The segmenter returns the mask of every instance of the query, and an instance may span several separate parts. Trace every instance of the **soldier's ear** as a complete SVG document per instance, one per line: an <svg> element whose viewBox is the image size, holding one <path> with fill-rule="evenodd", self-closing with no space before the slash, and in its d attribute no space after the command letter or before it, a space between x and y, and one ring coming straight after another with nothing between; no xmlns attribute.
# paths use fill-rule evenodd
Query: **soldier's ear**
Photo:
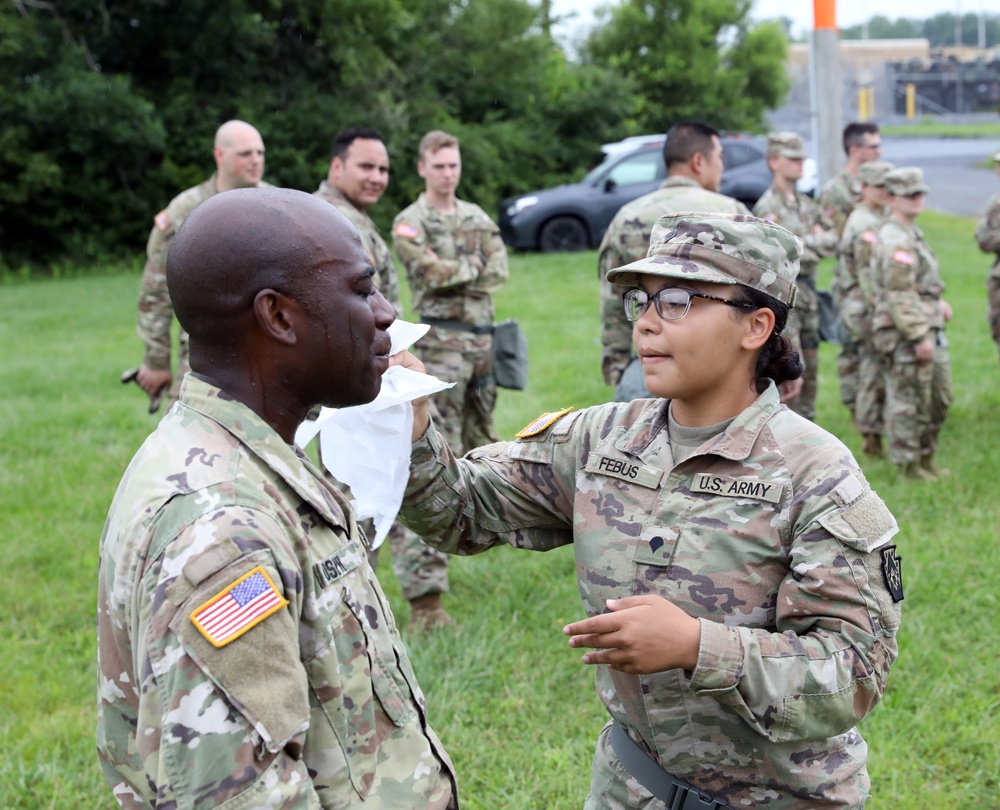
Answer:
<svg viewBox="0 0 1000 810"><path fill-rule="evenodd" d="M301 326L302 308L298 302L283 293L267 288L257 293L254 300L254 313L258 324L264 334L282 344L293 345L298 342L297 327Z"/></svg>
<svg viewBox="0 0 1000 810"><path fill-rule="evenodd" d="M775 322L774 312L769 308L763 307L746 314L744 320L744 329L741 341L741 346L748 351L756 351L763 347L769 339L774 330Z"/></svg>

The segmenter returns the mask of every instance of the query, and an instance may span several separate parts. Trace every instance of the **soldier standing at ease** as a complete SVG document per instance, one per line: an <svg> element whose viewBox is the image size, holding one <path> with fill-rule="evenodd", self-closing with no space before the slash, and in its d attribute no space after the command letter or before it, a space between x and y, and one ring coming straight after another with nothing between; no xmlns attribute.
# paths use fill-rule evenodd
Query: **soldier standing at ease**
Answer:
<svg viewBox="0 0 1000 810"><path fill-rule="evenodd" d="M928 189L921 168L908 167L893 170L886 175L885 182L890 198L891 215L879 231L874 250L873 267L878 273L883 292L873 319L873 341L878 348L887 354L890 368L886 388L887 433L889 456L903 477L920 480L933 480L950 472L934 463L939 433L952 399L951 373L945 325L952 315L951 307L942 297L945 287L940 275L937 260L914 221L923 208Z"/></svg>
<svg viewBox="0 0 1000 810"><path fill-rule="evenodd" d="M187 334L182 328L179 333L178 368L175 378L171 366L171 330L173 311L166 283L166 257L171 240L185 219L197 206L216 193L239 188L269 187L262 179L265 167L265 148L259 132L250 124L233 119L220 126L215 135L213 153L217 171L204 182L181 193L154 217L154 226L147 242L147 259L142 278L138 309L137 332L147 348L135 380L152 399L166 390L170 400L176 399L183 376L189 370Z"/></svg>
<svg viewBox="0 0 1000 810"><path fill-rule="evenodd" d="M458 806L454 768L426 717L425 701L366 553L350 503L292 442L299 424L315 406L345 407L369 402L377 395L388 360L393 309L373 286L373 267L353 226L331 206L297 190L268 189L220 194L197 207L172 242L166 272L178 319L190 335L191 371L182 382L179 400L137 452L118 487L101 539L98 605L98 753L111 791L124 810L158 808L419 808L452 810Z"/></svg>
<svg viewBox="0 0 1000 810"><path fill-rule="evenodd" d="M597 691L611 718L597 741L585 810L650 810L661 808L860 809L869 793L865 742L855 726L880 701L896 653L902 591L894 519L840 440L780 404L776 384L801 374L801 360L781 331L797 293L794 282L801 244L785 229L747 216L691 213L663 217L653 229L648 258L610 271L609 279L628 287L624 302L649 389L657 398L546 413L518 434L518 441L490 445L456 460L422 407L415 401L412 462L401 518L452 553L473 554L498 545L541 551L572 544L585 619L562 628L573 648L592 648L581 660L595 669ZM411 365L412 355L392 360Z"/></svg>
<svg viewBox="0 0 1000 810"><path fill-rule="evenodd" d="M610 284L606 279L607 270L644 258L649 247L650 234L657 219L665 214L696 211L749 214L749 210L739 201L718 193L724 169L724 155L718 129L696 119L676 123L667 133L663 148L667 177L658 189L623 206L612 220L599 248L598 274L601 285L602 351L602 372L606 384L619 386L626 368L633 362L632 327L625 317L621 302L624 289ZM637 365L616 392L616 400L622 401L651 396L642 383L641 371Z"/></svg>
<svg viewBox="0 0 1000 810"><path fill-rule="evenodd" d="M846 126L843 132L843 147L848 159L843 169L825 185L819 198L819 204L824 216L835 225L838 234L842 234L847 218L860 199L861 193L860 167L870 161L877 160L881 154L881 140L878 125L871 123L852 122ZM861 362L858 345L852 338L849 331L844 329L841 311L843 296L841 275L843 269L839 258L835 266L831 290L841 329L840 340L837 357L837 368L842 401L851 413L855 412Z"/></svg>
<svg viewBox="0 0 1000 810"><path fill-rule="evenodd" d="M888 371L884 356L872 345L872 317L881 292L871 267L872 250L879 231L887 215L888 194L885 188L885 175L894 168L890 162L870 161L860 167L861 198L845 222L838 247L841 303L840 312L846 339L857 346L859 363L855 404L853 415L855 424L863 436L863 453L877 458L883 454L882 439L884 429L885 378ZM842 392L846 382L841 378Z"/></svg>
<svg viewBox="0 0 1000 810"><path fill-rule="evenodd" d="M992 336L1000 350L1000 194L996 194L988 203L983 218L978 222L975 234L976 241L983 252L996 254L996 258L987 278L988 307L987 316ZM1000 151L993 155L998 177L1000 179Z"/></svg>
<svg viewBox="0 0 1000 810"><path fill-rule="evenodd" d="M804 247L797 284L799 294L791 320L790 328L801 348L805 368L801 393L788 402L789 407L808 419L815 419L815 405L818 385L819 329L819 305L816 290L816 270L821 258L832 253L836 246L838 235L830 222L823 217L815 202L797 189L796 183L802 176L806 154L801 137L793 132L774 132L767 136L768 165L773 175L773 183L754 206L754 215L783 226L801 239Z"/></svg>
<svg viewBox="0 0 1000 810"><path fill-rule="evenodd" d="M314 194L337 208L356 228L375 268L374 284L401 317L402 311L396 267L389 249L367 211L381 199L389 183L389 156L381 134L373 129L349 128L339 132L334 141L328 175ZM451 621L441 604L441 594L448 591L447 556L425 544L415 535L396 522L389 531L388 539L392 553L393 570L399 580L403 595L411 605L410 630L427 631ZM377 568L378 552L369 554L373 568ZM370 522L366 522L365 531L373 530Z"/></svg>

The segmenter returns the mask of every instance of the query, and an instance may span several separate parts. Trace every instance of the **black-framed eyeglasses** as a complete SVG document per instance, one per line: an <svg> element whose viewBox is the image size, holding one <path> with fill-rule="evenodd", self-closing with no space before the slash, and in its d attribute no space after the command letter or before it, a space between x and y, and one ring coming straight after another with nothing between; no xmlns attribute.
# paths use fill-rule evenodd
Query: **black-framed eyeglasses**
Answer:
<svg viewBox="0 0 1000 810"><path fill-rule="evenodd" d="M690 309L691 299L695 297L718 302L740 309L756 309L753 304L731 300L682 288L665 288L651 295L640 289L634 287L623 294L625 313L628 320L633 322L638 320L647 310L651 302L655 305L656 311L660 318L670 321L675 321L684 318Z"/></svg>

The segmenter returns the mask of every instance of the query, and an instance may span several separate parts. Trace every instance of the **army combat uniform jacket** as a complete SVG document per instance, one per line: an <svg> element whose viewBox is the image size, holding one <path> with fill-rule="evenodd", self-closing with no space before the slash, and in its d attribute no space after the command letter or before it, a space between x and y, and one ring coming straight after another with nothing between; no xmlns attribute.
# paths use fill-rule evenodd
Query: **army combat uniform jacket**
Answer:
<svg viewBox="0 0 1000 810"><path fill-rule="evenodd" d="M249 409L212 386L188 374L177 403L132 460L112 504L102 539L98 610L98 748L104 772L120 805L126 808L185 807L343 808L348 806L457 808L452 764L426 720L424 702L386 600L369 565L349 504L306 459Z"/></svg>
<svg viewBox="0 0 1000 810"><path fill-rule="evenodd" d="M861 196L861 184L859 180L849 174L845 170L841 171L827 183L822 190L818 202L824 216L833 224L838 234L842 233L847 219L854 208L859 203Z"/></svg>
<svg viewBox="0 0 1000 810"><path fill-rule="evenodd" d="M871 266L872 250L877 240L878 232L885 219L884 214L860 203L851 213L844 224L838 248L839 261L837 291L840 302L841 317L852 338L857 341L870 337L872 316L879 293L880 286Z"/></svg>
<svg viewBox="0 0 1000 810"><path fill-rule="evenodd" d="M566 415L526 439L479 448L457 462L432 427L413 447L411 477L400 517L447 552L473 554L502 543L539 551L574 543L579 592L588 617L606 612L605 599L650 593L663 596L701 621L701 645L696 669L636 676L596 665L596 688L609 713L666 770L738 808L860 807L867 795L866 745L854 725L880 700L896 649L901 587L892 594L885 581L897 581L896 522L840 440L782 406L773 384L723 431L681 463L673 464L668 433L668 400L643 400L605 405ZM622 768L601 734L587 808L661 807Z"/></svg>
<svg viewBox="0 0 1000 810"><path fill-rule="evenodd" d="M883 292L876 309L873 323L876 345L884 352L892 352L900 342L915 344L928 337L933 341L937 340L937 335L945 326L944 314L941 302L945 286L941 278L936 257L924 240L922 230L915 225L909 228L892 219L887 219L879 231L873 254L872 262Z"/></svg>
<svg viewBox="0 0 1000 810"><path fill-rule="evenodd" d="M988 203L983 217L977 224L975 236L978 245L983 252L995 253L995 260L989 272L987 280L988 305L987 316L993 339L1000 348L1000 195L996 195Z"/></svg>
<svg viewBox="0 0 1000 810"><path fill-rule="evenodd" d="M398 317L402 317L403 312L400 297L398 277L395 264L387 245L380 235L377 227L367 213L355 207L340 189L330 185L324 179L314 195L334 206L346 216L359 233L363 246L371 258L376 272L374 284L393 307Z"/></svg>
<svg viewBox="0 0 1000 810"><path fill-rule="evenodd" d="M456 199L456 214L443 216L427 202L425 193L421 193L417 200L396 216L393 226L393 245L405 268L412 295L412 307L423 318L455 321L465 324L480 326L492 324L495 316L492 294L508 280L507 254L498 227L478 205ZM436 261L428 254L427 247L438 257Z"/></svg>
<svg viewBox="0 0 1000 810"><path fill-rule="evenodd" d="M171 369L171 330L173 312L166 281L166 263L169 246L173 236L194 209L216 193L216 173L199 185L186 190L173 199L165 209L157 214L147 244L147 258L144 268L138 305L137 333L145 345L143 364L152 370L162 371ZM188 367L188 337L182 328L179 334L179 372L176 376L175 390ZM260 182L258 188L271 187L267 182Z"/></svg>
<svg viewBox="0 0 1000 810"><path fill-rule="evenodd" d="M601 287L602 342L602 371L606 384L616 385L630 359L632 351L632 325L625 316L622 299L625 288L606 281L607 271L647 257L652 227L661 216L688 211L701 211L750 215L749 211L744 204L730 197L705 189L693 179L685 176L674 176L666 179L658 189L623 206L614 217L600 244L598 271Z"/></svg>

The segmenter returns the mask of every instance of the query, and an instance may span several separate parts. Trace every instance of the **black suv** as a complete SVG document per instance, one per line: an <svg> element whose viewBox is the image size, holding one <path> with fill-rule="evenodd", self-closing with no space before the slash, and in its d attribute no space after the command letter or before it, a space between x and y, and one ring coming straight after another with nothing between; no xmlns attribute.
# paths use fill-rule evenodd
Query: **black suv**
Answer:
<svg viewBox="0 0 1000 810"><path fill-rule="evenodd" d="M526 250L557 251L580 250L598 246L613 217L623 205L656 189L667 175L662 153L664 135L638 138L604 146L608 156L579 182L510 198L500 203L499 224L504 241L511 247ZM771 183L763 139L746 136L726 136L722 138L725 167L720 192L741 201L751 209Z"/></svg>

